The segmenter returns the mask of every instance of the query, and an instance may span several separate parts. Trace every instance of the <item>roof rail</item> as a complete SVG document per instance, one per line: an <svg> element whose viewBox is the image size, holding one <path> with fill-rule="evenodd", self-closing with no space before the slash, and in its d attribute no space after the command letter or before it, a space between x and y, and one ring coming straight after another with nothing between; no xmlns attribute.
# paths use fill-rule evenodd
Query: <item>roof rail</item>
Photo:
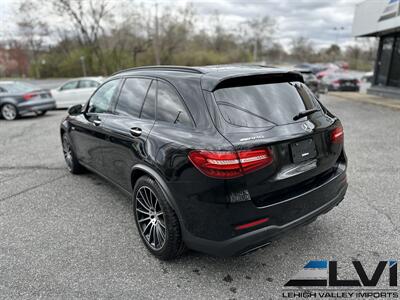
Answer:
<svg viewBox="0 0 400 300"><path fill-rule="evenodd" d="M131 71L152 70L173 71L188 72L190 73L203 74L203 73L200 69L193 67L178 66L162 65L157 65L155 66L146 66L130 68L119 71L116 72L111 75L112 76L122 73Z"/></svg>

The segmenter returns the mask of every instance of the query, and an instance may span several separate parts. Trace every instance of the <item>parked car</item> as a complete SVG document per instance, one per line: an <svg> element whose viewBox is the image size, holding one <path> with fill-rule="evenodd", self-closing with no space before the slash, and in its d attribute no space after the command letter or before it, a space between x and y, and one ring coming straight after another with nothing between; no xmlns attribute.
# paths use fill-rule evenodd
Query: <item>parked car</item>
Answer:
<svg viewBox="0 0 400 300"><path fill-rule="evenodd" d="M309 70L314 74L316 74L326 69L325 65L321 64L302 63L301 63L294 66L295 69L305 69Z"/></svg>
<svg viewBox="0 0 400 300"><path fill-rule="evenodd" d="M244 254L266 245L277 237L298 226L308 224L340 203L344 197L347 188L346 175L347 160L343 144L343 129L340 121L312 96L299 73L271 68L235 65L227 67L143 67L121 71L108 78L96 91L85 105L75 105L68 110L69 114L61 123L61 138L65 160L70 172L76 174L88 169L100 174L125 192L133 201L133 212L140 237L150 252L160 259L171 259L180 255L186 247L214 255L227 256Z"/></svg>
<svg viewBox="0 0 400 300"><path fill-rule="evenodd" d="M70 80L62 84L59 88L51 90L51 92L56 101L57 108L67 108L73 105L85 103L96 89L101 83L103 78L101 77L83 77Z"/></svg>
<svg viewBox="0 0 400 300"><path fill-rule="evenodd" d="M327 87L329 91L354 91L358 92L360 89L360 82L358 78L350 74L346 73L332 73L323 78L323 82Z"/></svg>
<svg viewBox="0 0 400 300"><path fill-rule="evenodd" d="M347 71L348 69L349 71L349 67L350 67L348 62L342 61L337 61L336 63L335 61L335 66L336 64L339 68L339 69Z"/></svg>
<svg viewBox="0 0 400 300"><path fill-rule="evenodd" d="M305 69L298 69L300 70L296 70L296 71L301 73L303 77L305 83L310 90L314 93L316 97L319 97L320 93L326 93L327 91L326 86L322 84L321 83L314 74L311 70Z"/></svg>
<svg viewBox="0 0 400 300"><path fill-rule="evenodd" d="M361 78L361 80L367 83L371 83L370 84L373 82L374 72L372 71L370 72L366 72Z"/></svg>
<svg viewBox="0 0 400 300"><path fill-rule="evenodd" d="M330 74L336 73L339 72L339 73L342 72L342 71L338 65L330 63L329 63L325 65L325 69L322 70L316 73L317 78L320 80L321 80L326 76Z"/></svg>
<svg viewBox="0 0 400 300"><path fill-rule="evenodd" d="M55 108L55 102L49 91L28 83L13 81L0 81L0 116L6 120L14 120L19 116L25 115L29 113L34 113L37 115L44 115L47 111Z"/></svg>

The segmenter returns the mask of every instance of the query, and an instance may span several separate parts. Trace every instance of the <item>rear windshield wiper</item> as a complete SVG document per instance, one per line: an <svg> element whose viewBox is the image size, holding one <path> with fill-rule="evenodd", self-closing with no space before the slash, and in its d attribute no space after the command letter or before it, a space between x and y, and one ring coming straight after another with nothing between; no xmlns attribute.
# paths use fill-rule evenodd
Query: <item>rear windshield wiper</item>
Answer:
<svg viewBox="0 0 400 300"><path fill-rule="evenodd" d="M312 114L319 111L319 109L317 108L312 108L314 109L305 110L300 112L296 115L293 118L294 121L296 121L304 117Z"/></svg>

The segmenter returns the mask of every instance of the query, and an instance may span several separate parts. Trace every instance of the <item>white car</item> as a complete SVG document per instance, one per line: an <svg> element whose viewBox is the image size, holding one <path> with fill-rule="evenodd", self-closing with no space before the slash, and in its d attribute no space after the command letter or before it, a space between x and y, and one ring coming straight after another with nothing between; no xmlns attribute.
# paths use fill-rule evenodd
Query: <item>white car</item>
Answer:
<svg viewBox="0 0 400 300"><path fill-rule="evenodd" d="M68 108L73 105L85 103L89 98L92 94L102 82L103 78L101 77L83 77L70 80L60 86L59 88L51 90L51 93L56 102L56 108Z"/></svg>

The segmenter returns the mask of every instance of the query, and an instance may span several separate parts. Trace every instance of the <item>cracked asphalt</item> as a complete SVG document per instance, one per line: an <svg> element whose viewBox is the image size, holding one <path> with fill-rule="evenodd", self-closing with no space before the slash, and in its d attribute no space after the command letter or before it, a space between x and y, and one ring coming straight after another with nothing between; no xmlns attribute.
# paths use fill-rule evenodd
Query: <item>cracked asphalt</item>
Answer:
<svg viewBox="0 0 400 300"><path fill-rule="evenodd" d="M379 260L399 259L400 239L400 112L377 106L326 96L321 100L342 119L345 130L345 142L349 163L348 174L349 188L345 199L339 206L310 225L291 232L283 238L252 254L235 258L215 258L191 251L180 259L170 262L161 262L149 255L139 238L134 222L129 200L113 186L94 174L74 176L67 172L62 155L58 128L65 111L54 111L43 117L26 117L13 122L0 121L0 298L23 298L68 299L72 298L197 299L281 299L283 285L311 259L327 259L338 260L340 277L355 277L351 260L360 260L367 270L374 270Z"/></svg>

